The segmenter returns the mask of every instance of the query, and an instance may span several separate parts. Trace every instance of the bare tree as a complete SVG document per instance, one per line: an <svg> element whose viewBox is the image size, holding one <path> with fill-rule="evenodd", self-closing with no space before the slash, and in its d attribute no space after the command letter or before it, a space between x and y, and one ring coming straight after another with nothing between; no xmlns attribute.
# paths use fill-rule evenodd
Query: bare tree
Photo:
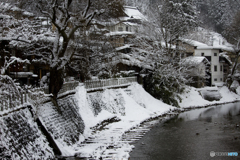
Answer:
<svg viewBox="0 0 240 160"><path fill-rule="evenodd" d="M230 88L234 80L237 80L235 79L240 77L235 77L235 75L239 66L240 48L240 12L238 12L235 17L232 23L228 26L224 32L224 34L227 40L232 44L233 44L233 55L232 59L234 59L233 68L232 66L231 72L228 78L228 87Z"/></svg>
<svg viewBox="0 0 240 160"><path fill-rule="evenodd" d="M195 6L192 0L184 1L183 0L177 1L172 0L172 1L167 0L163 0L154 10L155 12L152 17L157 29L159 35L165 43L164 46L169 52L170 54L173 43L176 43L176 40L194 28L198 25L197 15L197 11ZM177 52L179 51L177 47Z"/></svg>
<svg viewBox="0 0 240 160"><path fill-rule="evenodd" d="M53 94L52 98L53 102L57 105L57 95L63 84L63 80L64 70L65 66L70 62L76 50L77 45L74 40L74 35L79 28L85 28L89 26L92 20L96 14L100 13L100 11L91 9L92 4L90 0L86 1L78 0L38 0L37 2L35 1L36 6L42 14L49 18L53 26L53 32L48 30L47 32L42 30L41 26L35 26L35 20L26 19L21 17L20 19L13 16L5 16L3 17L5 24L4 28L7 28L5 38L12 41L11 43L17 47L22 48L26 54L30 55L34 55L42 58L38 60L46 61L50 66L50 76L49 93ZM7 3L4 3L5 6L0 8L2 11L7 13L12 8L14 8L13 12L9 13L16 13L16 10L14 7ZM19 8L17 10L20 13L25 12ZM82 38L80 34L78 38Z"/></svg>
<svg viewBox="0 0 240 160"><path fill-rule="evenodd" d="M38 3L38 7L40 11L51 19L52 24L56 27L54 44L51 55L50 76L49 92L53 94L53 99L55 100L57 99L57 95L63 84L63 79L64 67L68 64L72 57L74 53L74 51L68 48L70 44L74 43L71 38L73 37L76 30L82 27L87 27L90 23L97 11L94 11L88 14L91 3L89 0L84 9L78 10L71 10L71 6L74 2L71 0L62 1L56 0L51 1L40 1Z"/></svg>

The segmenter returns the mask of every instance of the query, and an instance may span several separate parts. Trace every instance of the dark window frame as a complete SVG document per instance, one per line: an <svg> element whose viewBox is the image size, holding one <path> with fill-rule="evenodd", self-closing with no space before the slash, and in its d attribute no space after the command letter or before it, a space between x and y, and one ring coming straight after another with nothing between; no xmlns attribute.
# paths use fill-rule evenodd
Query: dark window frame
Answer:
<svg viewBox="0 0 240 160"><path fill-rule="evenodd" d="M215 65L214 68L214 72L217 72L217 65Z"/></svg>
<svg viewBox="0 0 240 160"><path fill-rule="evenodd" d="M118 31L120 32L123 32L123 27L118 27Z"/></svg>

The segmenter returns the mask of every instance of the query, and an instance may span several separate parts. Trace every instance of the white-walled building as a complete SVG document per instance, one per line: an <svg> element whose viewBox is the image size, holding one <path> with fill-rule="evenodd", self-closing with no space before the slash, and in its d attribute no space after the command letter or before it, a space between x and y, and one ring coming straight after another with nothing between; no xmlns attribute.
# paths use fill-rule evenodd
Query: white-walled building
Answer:
<svg viewBox="0 0 240 160"><path fill-rule="evenodd" d="M218 85L223 84L226 80L227 77L230 72L230 67L232 63L229 57L234 50L233 51L233 46L227 42L225 38L220 34L215 32L209 31L199 27L195 34L194 40L188 39L183 39L185 38L180 39L182 42L183 47L186 48L186 52L192 53L193 51L193 56L202 57L206 57L210 63L210 73L211 79L209 80L210 85Z"/></svg>
<svg viewBox="0 0 240 160"><path fill-rule="evenodd" d="M193 78L192 79L192 82L191 80L190 85L196 87L196 88L200 88L206 86L206 78L208 78L208 71L210 66L210 62L204 57L200 56L199 57L195 56L189 56L191 57L187 57L183 59L182 60L183 64L187 66L185 67L192 67L190 68L189 69L189 77Z"/></svg>
<svg viewBox="0 0 240 160"><path fill-rule="evenodd" d="M222 48L219 48L211 46L204 46L202 47L197 47L195 50L195 56L203 56L207 58L211 65L210 70L211 68L211 85L218 85L223 83L226 79L229 71L229 67L231 64L231 63L224 55L224 51L223 53Z"/></svg>

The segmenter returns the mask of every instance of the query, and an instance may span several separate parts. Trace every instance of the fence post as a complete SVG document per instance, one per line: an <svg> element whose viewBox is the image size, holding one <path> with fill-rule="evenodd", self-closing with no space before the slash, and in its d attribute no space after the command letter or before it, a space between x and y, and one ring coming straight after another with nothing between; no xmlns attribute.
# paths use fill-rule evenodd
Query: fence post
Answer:
<svg viewBox="0 0 240 160"><path fill-rule="evenodd" d="M27 103L27 92L25 90L25 103Z"/></svg>
<svg viewBox="0 0 240 160"><path fill-rule="evenodd" d="M12 104L11 99L11 95L9 95L9 105L7 109L10 108L11 108L11 102Z"/></svg>
<svg viewBox="0 0 240 160"><path fill-rule="evenodd" d="M0 106L0 111L3 111L3 109L2 109L4 105L3 102L4 101L1 101Z"/></svg>
<svg viewBox="0 0 240 160"><path fill-rule="evenodd" d="M23 105L23 92L21 95L21 105Z"/></svg>
<svg viewBox="0 0 240 160"><path fill-rule="evenodd" d="M135 82L137 82L137 77L135 76L133 77L117 78L104 79L98 80L89 80L84 83L86 89L98 88L100 87L115 86L119 85L128 84Z"/></svg>

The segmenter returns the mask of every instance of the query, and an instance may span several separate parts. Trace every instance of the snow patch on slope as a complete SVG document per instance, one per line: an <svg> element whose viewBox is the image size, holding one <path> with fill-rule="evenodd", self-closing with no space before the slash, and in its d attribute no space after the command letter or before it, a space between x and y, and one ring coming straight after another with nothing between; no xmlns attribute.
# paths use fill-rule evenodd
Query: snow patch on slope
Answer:
<svg viewBox="0 0 240 160"><path fill-rule="evenodd" d="M122 134L134 127L137 127L142 122L152 117L156 117L165 113L174 107L172 107L154 98L150 95L143 89L141 85L136 83L124 89L107 89L103 91L88 93L83 86L79 86L75 95L74 96L77 102L79 114L80 114L83 120L85 127L83 135L80 139L79 143L71 146L61 146L63 151L64 150L68 151L68 156L72 156L75 154L79 155L83 157L100 157L105 151L107 146L111 145L120 146L118 149L118 153L115 158L129 157L128 153L131 151L132 147L129 143L117 143L121 140ZM100 130L94 131L94 127L101 123L103 120L114 118L112 117L117 117L120 121L110 123L105 126ZM88 144L80 144L85 139L90 139L95 139L96 142Z"/></svg>
<svg viewBox="0 0 240 160"><path fill-rule="evenodd" d="M218 90L222 97L219 101L211 101L211 102L204 99L202 97L199 92L199 89L192 87L187 88L187 90L181 95L179 96L183 99L182 100L179 105L180 105L181 108L198 107L202 107L210 105L226 103L233 102L239 100L240 100L240 96L239 95L229 91L229 89L225 86L221 87L208 87L202 88L207 90L214 89L214 90L216 89Z"/></svg>

